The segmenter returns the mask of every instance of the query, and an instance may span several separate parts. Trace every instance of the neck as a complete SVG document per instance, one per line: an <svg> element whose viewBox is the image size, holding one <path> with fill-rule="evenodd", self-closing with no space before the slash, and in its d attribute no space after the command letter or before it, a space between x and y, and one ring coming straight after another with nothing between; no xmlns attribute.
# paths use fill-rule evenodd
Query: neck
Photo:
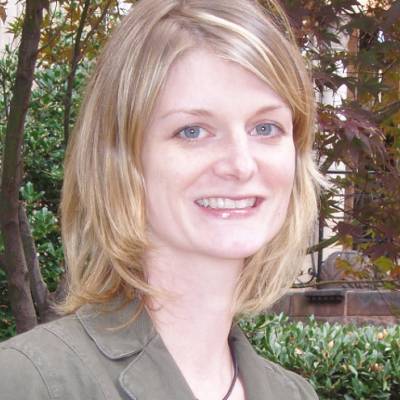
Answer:
<svg viewBox="0 0 400 400"><path fill-rule="evenodd" d="M160 299L153 299L148 302L148 310L157 330L187 381L198 398L213 398L210 393L215 392L215 398L222 398L229 386L229 382L232 378L232 361L227 340L233 319L232 302L237 280L243 266L243 260L218 260L186 254L167 254L166 250L146 255L146 269L150 286L172 294ZM204 383L209 382L209 387Z"/></svg>

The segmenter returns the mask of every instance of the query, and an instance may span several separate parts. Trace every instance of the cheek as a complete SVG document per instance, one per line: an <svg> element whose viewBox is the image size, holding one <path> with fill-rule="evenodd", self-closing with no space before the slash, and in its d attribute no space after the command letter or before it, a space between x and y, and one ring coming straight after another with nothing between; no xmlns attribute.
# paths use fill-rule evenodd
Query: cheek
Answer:
<svg viewBox="0 0 400 400"><path fill-rule="evenodd" d="M199 152L181 151L183 150L168 147L158 151L159 156L155 157L149 169L149 172L153 185L164 187L172 196L176 190L182 190L196 181L203 172L207 163L207 157Z"/></svg>
<svg viewBox="0 0 400 400"><path fill-rule="evenodd" d="M262 172L263 178L270 188L286 194L287 192L291 193L293 186L295 174L295 153L294 148L289 147L270 154L267 160L263 164L263 168Z"/></svg>
<svg viewBox="0 0 400 400"><path fill-rule="evenodd" d="M181 153L170 151L163 149L163 151L153 151L153 156L147 159L143 169L144 179L147 197L146 201L148 212L157 215L164 215L171 212L179 210L182 200L185 200L185 190L193 184L198 177L199 166L194 158L184 157Z"/></svg>

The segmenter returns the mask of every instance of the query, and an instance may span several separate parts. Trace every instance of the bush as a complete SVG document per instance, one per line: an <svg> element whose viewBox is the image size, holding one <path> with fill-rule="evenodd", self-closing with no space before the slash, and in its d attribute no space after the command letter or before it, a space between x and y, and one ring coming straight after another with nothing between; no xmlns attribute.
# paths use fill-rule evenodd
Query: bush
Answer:
<svg viewBox="0 0 400 400"><path fill-rule="evenodd" d="M386 327L370 326L358 327L354 325L342 325L317 322L312 316L306 323L300 322L290 322L287 316L281 314L272 316L262 316L249 320L242 321L241 325L258 353L264 357L302 375L313 385L321 400L333 399L356 400L390 399L395 400L400 399L400 326Z"/></svg>

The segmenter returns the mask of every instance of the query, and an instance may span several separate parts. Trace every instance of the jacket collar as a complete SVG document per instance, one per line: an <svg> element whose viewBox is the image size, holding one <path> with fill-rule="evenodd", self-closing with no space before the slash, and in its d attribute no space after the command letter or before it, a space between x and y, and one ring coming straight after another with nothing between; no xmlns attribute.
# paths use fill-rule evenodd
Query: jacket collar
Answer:
<svg viewBox="0 0 400 400"><path fill-rule="evenodd" d="M120 360L132 356L132 360L126 368L122 370L119 376L119 383L121 387L132 400L159 400L163 399L186 400L195 400L194 395L154 326L147 312L143 310L135 321L123 328L117 330L111 329L124 324L131 319L138 308L138 302L136 299L124 307L111 312L101 312L98 306L86 305L77 310L77 316L87 333L92 339L100 351L111 360ZM246 391L246 399L253 400L266 400L266 393L270 393L273 383L268 376L265 363L254 351L247 339L238 326L234 325L230 333L230 340L239 368L239 375Z"/></svg>
<svg viewBox="0 0 400 400"><path fill-rule="evenodd" d="M91 337L100 351L108 358L112 360L119 360L141 352L157 334L153 324L147 312L143 311L141 312L135 322L121 328L120 327L125 324L134 316L138 309L139 305L139 301L135 300L122 307L121 299L115 299L107 304L107 312L98 305L87 304L81 307L76 313L79 320L89 336Z"/></svg>

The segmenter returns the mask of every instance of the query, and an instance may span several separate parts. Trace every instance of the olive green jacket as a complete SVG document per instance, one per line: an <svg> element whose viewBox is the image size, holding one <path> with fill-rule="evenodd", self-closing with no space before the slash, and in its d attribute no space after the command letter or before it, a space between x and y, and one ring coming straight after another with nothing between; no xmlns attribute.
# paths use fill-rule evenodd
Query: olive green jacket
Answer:
<svg viewBox="0 0 400 400"><path fill-rule="evenodd" d="M194 400L194 396L179 369L156 331L147 313L143 311L135 322L122 329L111 331L106 328L115 327L124 323L133 316L135 309L135 301L124 308L110 313L99 313L95 306L83 306L77 313L37 327L0 344L0 400L56 400ZM247 400L305 400L318 399L310 384L301 377L257 355L238 326L233 326L230 335L231 344L236 357Z"/></svg>

